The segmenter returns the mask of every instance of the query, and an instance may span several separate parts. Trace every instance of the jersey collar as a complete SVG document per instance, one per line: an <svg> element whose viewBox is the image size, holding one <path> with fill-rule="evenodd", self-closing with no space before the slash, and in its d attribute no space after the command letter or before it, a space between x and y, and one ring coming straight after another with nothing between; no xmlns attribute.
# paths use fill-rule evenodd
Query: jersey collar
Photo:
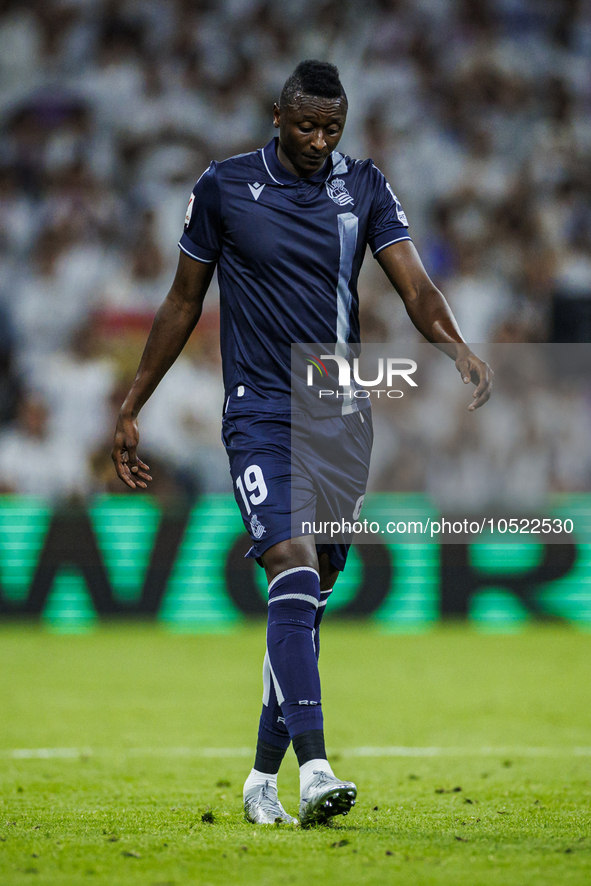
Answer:
<svg viewBox="0 0 591 886"><path fill-rule="evenodd" d="M323 182L328 179L332 171L332 155L329 155L325 163L319 171L309 178L303 179L296 175L290 172L282 165L277 156L278 137L274 137L265 147L261 149L262 158L267 172L273 181L280 185L289 185L300 181Z"/></svg>

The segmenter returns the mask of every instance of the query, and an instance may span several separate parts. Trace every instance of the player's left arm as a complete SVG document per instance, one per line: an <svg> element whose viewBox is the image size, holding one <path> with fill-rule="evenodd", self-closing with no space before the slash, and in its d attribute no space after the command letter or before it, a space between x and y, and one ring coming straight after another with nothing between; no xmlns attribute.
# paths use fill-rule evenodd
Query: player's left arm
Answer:
<svg viewBox="0 0 591 886"><path fill-rule="evenodd" d="M491 395L493 371L488 364L476 356L465 342L446 299L430 279L412 241L404 240L382 249L376 257L388 278L404 302L408 315L419 332L431 343L445 345L445 353L452 357L464 383L473 382L476 386L469 409L473 411L487 402Z"/></svg>

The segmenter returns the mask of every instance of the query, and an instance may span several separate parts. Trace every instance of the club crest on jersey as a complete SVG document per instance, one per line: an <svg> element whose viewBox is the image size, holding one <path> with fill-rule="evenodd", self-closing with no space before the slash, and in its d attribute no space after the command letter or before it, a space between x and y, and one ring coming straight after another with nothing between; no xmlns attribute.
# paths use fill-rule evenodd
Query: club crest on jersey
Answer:
<svg viewBox="0 0 591 886"><path fill-rule="evenodd" d="M257 515L253 514L251 518L250 523L251 532L254 538L258 540L261 539L266 530L264 526L258 519Z"/></svg>
<svg viewBox="0 0 591 886"><path fill-rule="evenodd" d="M354 204L354 200L348 191L343 180L338 178L326 182L326 188L328 195L334 202L340 206Z"/></svg>

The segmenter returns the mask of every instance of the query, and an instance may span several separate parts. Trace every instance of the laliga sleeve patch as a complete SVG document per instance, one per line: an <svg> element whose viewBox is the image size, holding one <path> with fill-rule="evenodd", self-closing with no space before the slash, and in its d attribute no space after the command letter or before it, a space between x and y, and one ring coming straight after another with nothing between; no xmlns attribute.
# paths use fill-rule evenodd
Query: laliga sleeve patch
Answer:
<svg viewBox="0 0 591 886"><path fill-rule="evenodd" d="M386 186L392 197L395 203L396 210L396 214L399 222L406 227L410 226L409 225L406 215L397 197L394 193L389 183Z"/></svg>
<svg viewBox="0 0 591 886"><path fill-rule="evenodd" d="M185 217L185 221L184 223L186 227L189 224L191 219L195 196L192 192L190 199L187 209Z"/></svg>

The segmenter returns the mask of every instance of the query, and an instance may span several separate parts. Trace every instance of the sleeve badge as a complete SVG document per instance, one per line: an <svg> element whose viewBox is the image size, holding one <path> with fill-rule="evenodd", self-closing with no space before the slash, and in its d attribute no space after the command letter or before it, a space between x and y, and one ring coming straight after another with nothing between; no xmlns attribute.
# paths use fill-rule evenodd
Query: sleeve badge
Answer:
<svg viewBox="0 0 591 886"><path fill-rule="evenodd" d="M187 209L185 217L185 221L184 223L186 227L189 224L191 219L194 201L195 196L192 192L190 199Z"/></svg>

